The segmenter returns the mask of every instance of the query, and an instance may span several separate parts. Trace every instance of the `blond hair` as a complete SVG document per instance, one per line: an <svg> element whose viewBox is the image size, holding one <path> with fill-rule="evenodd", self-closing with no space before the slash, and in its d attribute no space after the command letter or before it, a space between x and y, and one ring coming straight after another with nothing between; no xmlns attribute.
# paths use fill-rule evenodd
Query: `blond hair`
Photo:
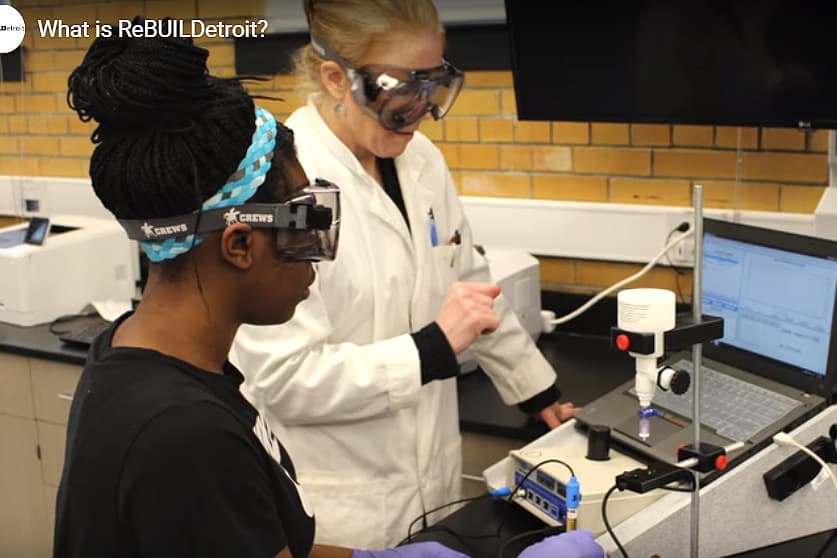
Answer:
<svg viewBox="0 0 837 558"><path fill-rule="evenodd" d="M444 39L444 29L432 0L304 0L304 8L310 32L354 66L358 65L377 39L394 32L418 33L423 32L434 32ZM320 68L325 59L318 55L309 44L298 50L294 58L295 73L299 79L301 88L307 93L320 93L324 91L320 76Z"/></svg>

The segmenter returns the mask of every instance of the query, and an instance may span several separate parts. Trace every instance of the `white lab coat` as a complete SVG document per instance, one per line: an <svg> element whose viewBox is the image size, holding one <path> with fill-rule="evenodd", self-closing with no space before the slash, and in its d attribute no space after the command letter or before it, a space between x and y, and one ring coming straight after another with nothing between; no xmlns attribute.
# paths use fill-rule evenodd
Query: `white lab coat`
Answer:
<svg viewBox="0 0 837 558"><path fill-rule="evenodd" d="M461 452L455 379L421 384L418 351L410 335L436 318L452 282L458 279L489 280L487 262L474 250L472 236L449 171L439 150L419 132L395 162L412 230L409 231L396 205L324 123L311 102L291 115L286 124L294 130L299 158L310 178L324 177L341 188L342 221L336 261L317 264L318 275L307 300L299 305L292 320L279 326L242 326L230 356L247 377L242 392L267 418L292 457L302 486L316 513L318 543L373 549L392 546L406 536L409 523L424 511L461 497ZM499 329L472 344L472 352L507 404L519 403L543 391L554 383L555 374L501 296L494 305L503 320ZM429 212L432 207L440 245L431 247ZM451 246L450 237L458 228L463 243Z"/></svg>

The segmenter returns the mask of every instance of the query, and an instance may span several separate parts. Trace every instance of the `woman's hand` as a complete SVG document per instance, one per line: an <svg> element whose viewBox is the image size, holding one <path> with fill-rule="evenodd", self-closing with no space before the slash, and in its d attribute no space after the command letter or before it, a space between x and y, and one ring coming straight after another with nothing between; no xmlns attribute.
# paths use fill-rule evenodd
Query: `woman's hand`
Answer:
<svg viewBox="0 0 837 558"><path fill-rule="evenodd" d="M481 335L493 332L499 325L500 321L493 309L494 300L500 293L500 288L497 284L473 282L458 282L453 284L449 290L447 297L436 321L442 331L445 335L454 353L458 354L465 350Z"/></svg>
<svg viewBox="0 0 837 558"><path fill-rule="evenodd" d="M541 410L538 416L550 429L556 428L566 421L572 418L581 408L576 406L570 402L560 403L562 402L556 402L551 405Z"/></svg>

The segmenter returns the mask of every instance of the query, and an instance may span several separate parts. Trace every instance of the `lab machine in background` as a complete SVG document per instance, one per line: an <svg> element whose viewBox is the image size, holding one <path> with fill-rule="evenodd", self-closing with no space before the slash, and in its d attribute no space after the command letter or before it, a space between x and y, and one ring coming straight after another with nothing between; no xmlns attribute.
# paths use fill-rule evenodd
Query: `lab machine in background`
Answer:
<svg viewBox="0 0 837 558"><path fill-rule="evenodd" d="M49 231L41 244L26 242L29 223L23 223L0 229L0 321L21 326L29 326L50 322L59 316L77 313L89 302L104 300L129 300L135 295L134 274L136 250L115 220L71 215L52 215L49 224Z"/></svg>
<svg viewBox="0 0 837 558"><path fill-rule="evenodd" d="M522 326L532 337L535 342L543 330L543 321L541 315L541 303L539 261L532 255L522 250L494 247L486 247L485 256L488 261L492 280L500 286L503 294L510 304Z"/></svg>
<svg viewBox="0 0 837 558"><path fill-rule="evenodd" d="M497 247L480 247L489 263L491 279L501 287L501 291L524 328L536 342L545 327L541 313L540 273L538 259L523 250ZM459 355L460 368L463 373L473 371L478 366L471 352L466 350Z"/></svg>

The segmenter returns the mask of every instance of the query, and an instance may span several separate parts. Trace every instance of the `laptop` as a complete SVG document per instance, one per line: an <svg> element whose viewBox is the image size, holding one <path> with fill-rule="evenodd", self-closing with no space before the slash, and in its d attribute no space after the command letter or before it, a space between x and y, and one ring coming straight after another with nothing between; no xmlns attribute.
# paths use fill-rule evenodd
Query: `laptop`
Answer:
<svg viewBox="0 0 837 558"><path fill-rule="evenodd" d="M745 447L729 454L728 470L771 442L774 434L794 428L831 403L837 370L837 242L823 239L712 219L704 219L702 271L704 315L724 318L724 337L703 344L701 375L701 442L724 446L740 441ZM693 443L692 414L692 387L682 396L658 389L652 404L662 415L651 419L650 437L641 440L638 433L638 406L633 379L585 406L576 416L577 426L583 430L592 425L609 425L615 446L637 456L670 463L675 463L678 445ZM691 349L668 355L659 363L692 372ZM708 483L723 472L715 471L702 475L701 484Z"/></svg>

